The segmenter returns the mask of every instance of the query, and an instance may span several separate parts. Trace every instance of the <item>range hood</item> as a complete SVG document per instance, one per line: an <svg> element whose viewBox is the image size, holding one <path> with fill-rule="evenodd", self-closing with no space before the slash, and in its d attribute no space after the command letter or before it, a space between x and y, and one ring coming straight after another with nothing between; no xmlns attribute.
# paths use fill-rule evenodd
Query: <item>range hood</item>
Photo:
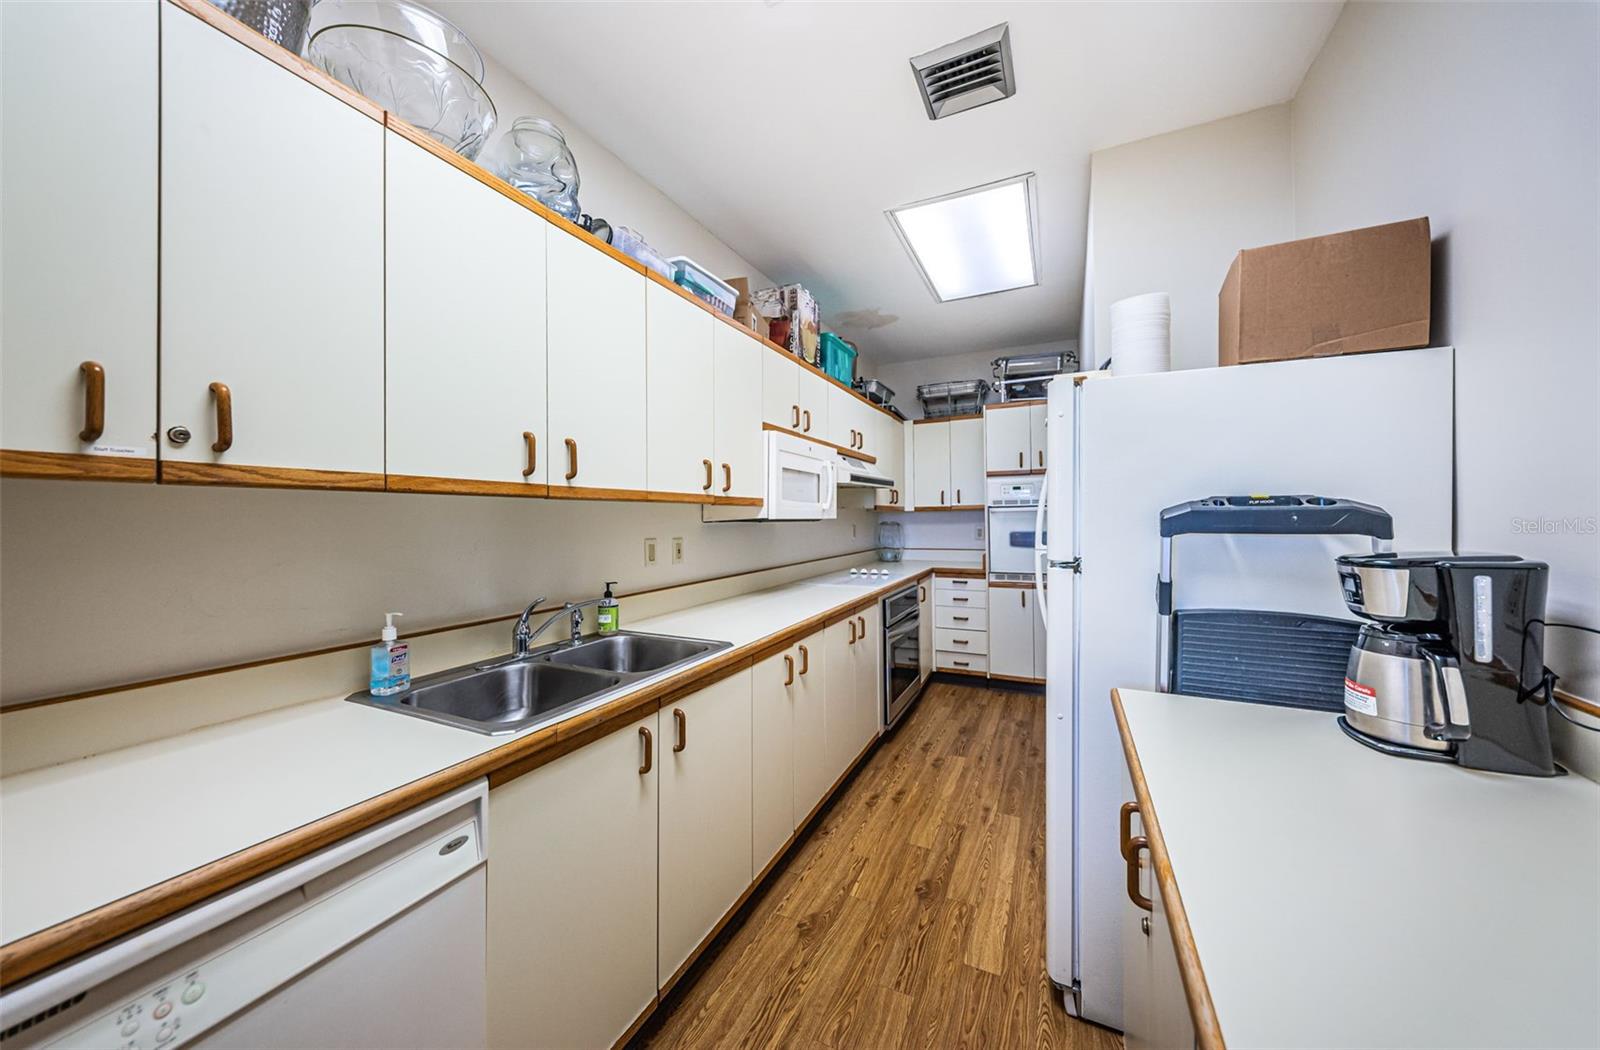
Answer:
<svg viewBox="0 0 1600 1050"><path fill-rule="evenodd" d="M871 466L860 460L841 454L839 458L837 485L841 488L887 489L893 486L892 479L874 472Z"/></svg>

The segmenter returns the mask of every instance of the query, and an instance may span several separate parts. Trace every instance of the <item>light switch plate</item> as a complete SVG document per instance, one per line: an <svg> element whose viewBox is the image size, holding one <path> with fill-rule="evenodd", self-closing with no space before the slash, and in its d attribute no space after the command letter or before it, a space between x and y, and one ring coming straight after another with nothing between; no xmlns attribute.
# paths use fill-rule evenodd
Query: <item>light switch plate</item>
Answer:
<svg viewBox="0 0 1600 1050"><path fill-rule="evenodd" d="M647 566L656 564L657 560L657 538L644 538L645 563Z"/></svg>
<svg viewBox="0 0 1600 1050"><path fill-rule="evenodd" d="M684 541L683 537L673 537L671 541L671 560L672 564L681 564L684 559Z"/></svg>

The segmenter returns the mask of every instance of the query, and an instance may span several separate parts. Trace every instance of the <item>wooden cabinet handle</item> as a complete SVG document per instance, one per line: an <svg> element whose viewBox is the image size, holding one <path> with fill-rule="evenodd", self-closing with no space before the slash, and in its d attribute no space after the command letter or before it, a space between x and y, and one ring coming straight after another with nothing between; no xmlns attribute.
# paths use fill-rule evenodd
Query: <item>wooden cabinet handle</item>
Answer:
<svg viewBox="0 0 1600 1050"><path fill-rule="evenodd" d="M526 448L526 465L522 472L524 478L530 477L536 472L537 454L537 445L535 433L526 431L522 433Z"/></svg>
<svg viewBox="0 0 1600 1050"><path fill-rule="evenodd" d="M864 617L857 617L860 628L860 637L864 640L867 635L866 627Z"/></svg>
<svg viewBox="0 0 1600 1050"><path fill-rule="evenodd" d="M731 465L727 463L723 463L724 479L724 484L721 491L725 494L731 492Z"/></svg>
<svg viewBox="0 0 1600 1050"><path fill-rule="evenodd" d="M811 413L807 410L803 410L802 414L804 419L802 428L803 432L809 433L811 426Z"/></svg>
<svg viewBox="0 0 1600 1050"><path fill-rule="evenodd" d="M216 438L211 449L216 453L222 453L229 450L233 442L233 424L231 400L231 391L226 384L219 382L212 382L208 388L215 397L216 413Z"/></svg>
<svg viewBox="0 0 1600 1050"><path fill-rule="evenodd" d="M849 642L853 645L856 641L856 626L855 621L852 619L847 621L850 629L850 637Z"/></svg>
<svg viewBox="0 0 1600 1050"><path fill-rule="evenodd" d="M1019 450L1018 457L1018 464L1019 468L1023 468L1025 465L1025 453Z"/></svg>
<svg viewBox="0 0 1600 1050"><path fill-rule="evenodd" d="M576 441L568 437L565 441L568 458L568 469L565 475L565 480L571 481L578 475L578 450Z"/></svg>
<svg viewBox="0 0 1600 1050"><path fill-rule="evenodd" d="M961 490L957 487L956 494L956 505L959 506L962 504Z"/></svg>
<svg viewBox="0 0 1600 1050"><path fill-rule="evenodd" d="M1027 604L1026 600L1027 590L1022 588L1019 592L1021 599L1021 606L1025 609Z"/></svg>
<svg viewBox="0 0 1600 1050"><path fill-rule="evenodd" d="M965 602L969 601L969 598L965 596L955 596L957 597L952 597L951 601L958 602Z"/></svg>
<svg viewBox="0 0 1600 1050"><path fill-rule="evenodd" d="M970 640L966 639L951 639L953 644L962 645L970 645Z"/></svg>
<svg viewBox="0 0 1600 1050"><path fill-rule="evenodd" d="M793 418L793 427L797 429L801 426L801 411L798 405L792 406Z"/></svg>
<svg viewBox="0 0 1600 1050"><path fill-rule="evenodd" d="M940 499L940 504L943 505L946 503L946 494L945 490L941 490Z"/></svg>
<svg viewBox="0 0 1600 1050"><path fill-rule="evenodd" d="M952 661L954 666L966 668L971 666L970 662L964 661Z"/></svg>
<svg viewBox="0 0 1600 1050"><path fill-rule="evenodd" d="M1126 887L1129 898L1136 906L1146 911L1153 911L1153 902L1140 892L1137 860L1139 852L1148 847L1148 840L1143 836L1134 836L1129 842L1126 854L1126 866L1127 874Z"/></svg>
<svg viewBox="0 0 1600 1050"><path fill-rule="evenodd" d="M1131 817L1139 811L1137 802L1130 801L1122 804L1119 813L1119 850L1126 861L1128 859L1131 837Z"/></svg>
<svg viewBox="0 0 1600 1050"><path fill-rule="evenodd" d="M919 585L919 602L927 602L927 596L926 587Z"/></svg>
<svg viewBox="0 0 1600 1050"><path fill-rule="evenodd" d="M676 741L672 749L675 754L685 750L687 742L686 715L681 708L674 708L673 714L676 730Z"/></svg>
<svg viewBox="0 0 1600 1050"><path fill-rule="evenodd" d="M792 656L785 654L783 658L786 665L786 679L784 683L785 687L790 686L795 682L795 664Z"/></svg>
<svg viewBox="0 0 1600 1050"><path fill-rule="evenodd" d="M1037 462L1039 467L1044 467L1044 450L1038 450L1037 455Z"/></svg>
<svg viewBox="0 0 1600 1050"><path fill-rule="evenodd" d="M802 644L797 647L801 657L800 675L803 676L807 674L809 669L809 651L806 645Z"/></svg>
<svg viewBox="0 0 1600 1050"><path fill-rule="evenodd" d="M953 619L958 622L968 622L970 619L970 617L964 616L952 616Z"/></svg>
<svg viewBox="0 0 1600 1050"><path fill-rule="evenodd" d="M639 733L642 739L643 753L643 759L638 771L640 775L648 774L653 766L653 738L649 729L645 727L639 727Z"/></svg>
<svg viewBox="0 0 1600 1050"><path fill-rule="evenodd" d="M705 472L705 480L703 486L704 490L709 491L713 484L713 462L709 459L704 459L703 464Z"/></svg>
<svg viewBox="0 0 1600 1050"><path fill-rule="evenodd" d="M84 427L79 433L80 442L92 442L101 437L104 431L105 411L105 375L103 366L94 361L85 361L80 364L80 374L84 377L85 388Z"/></svg>

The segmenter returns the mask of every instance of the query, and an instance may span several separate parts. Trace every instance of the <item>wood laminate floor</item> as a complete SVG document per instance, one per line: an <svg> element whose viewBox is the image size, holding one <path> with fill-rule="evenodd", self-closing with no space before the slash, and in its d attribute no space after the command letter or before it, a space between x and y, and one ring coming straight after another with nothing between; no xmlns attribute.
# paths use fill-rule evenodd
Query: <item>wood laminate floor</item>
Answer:
<svg viewBox="0 0 1600 1050"><path fill-rule="evenodd" d="M935 681L895 733L883 742L760 893L638 1035L634 1046L656 1048L758 1047L859 1050L899 1047L1062 1047L1103 1050L1122 1047L1121 1036L1068 1017L1046 974L1044 955L1044 716L1042 695Z"/></svg>

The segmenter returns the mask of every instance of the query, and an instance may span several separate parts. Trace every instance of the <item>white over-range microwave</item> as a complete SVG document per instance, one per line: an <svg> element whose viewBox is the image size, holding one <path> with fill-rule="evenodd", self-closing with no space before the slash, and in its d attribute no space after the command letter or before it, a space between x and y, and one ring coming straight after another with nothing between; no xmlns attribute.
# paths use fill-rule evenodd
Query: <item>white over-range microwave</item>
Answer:
<svg viewBox="0 0 1600 1050"><path fill-rule="evenodd" d="M762 506L703 506L702 512L704 521L795 520L819 520L837 518L838 455L833 449L787 433L768 431L764 434L765 490Z"/></svg>

